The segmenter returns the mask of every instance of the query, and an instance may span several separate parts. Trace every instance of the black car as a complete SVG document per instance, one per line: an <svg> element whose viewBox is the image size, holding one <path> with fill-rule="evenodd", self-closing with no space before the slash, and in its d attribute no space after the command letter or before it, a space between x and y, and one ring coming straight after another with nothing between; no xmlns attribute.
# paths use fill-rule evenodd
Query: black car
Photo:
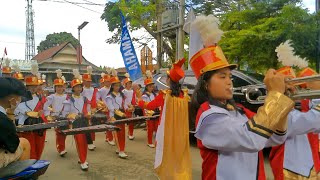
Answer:
<svg viewBox="0 0 320 180"><path fill-rule="evenodd" d="M262 82L253 77L248 75L243 72L237 70L233 70L232 73L233 86L235 90L234 93L234 99L236 102L241 104L252 111L256 112L257 110L263 103L255 103L253 104L248 102L246 95L242 92L242 87L253 85L260 85L263 83ZM194 71L188 70L186 71L185 72L185 77L182 81L182 85L183 87L189 89L189 93L190 97L192 95L196 85L198 81L197 80L193 72ZM159 73L154 75L153 79L156 86L159 90L168 88L167 84L166 86L167 74L165 73ZM255 99L259 96L265 94L266 92L265 87L264 89L263 86L259 88L252 88L255 90L248 94L250 99ZM139 84L143 87L144 87L143 78L138 79L133 83ZM192 130L194 127L192 124L190 126ZM263 79L261 76L259 78Z"/></svg>

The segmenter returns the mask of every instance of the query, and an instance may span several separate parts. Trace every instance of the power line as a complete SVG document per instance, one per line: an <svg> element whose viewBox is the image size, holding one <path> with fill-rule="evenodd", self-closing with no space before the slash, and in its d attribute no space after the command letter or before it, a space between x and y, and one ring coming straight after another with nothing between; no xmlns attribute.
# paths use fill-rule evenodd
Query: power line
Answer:
<svg viewBox="0 0 320 180"><path fill-rule="evenodd" d="M66 0L62 0L66 2L77 6L90 11L100 14L102 14L102 13L88 8L82 6L78 4L76 4L73 2L68 1Z"/></svg>
<svg viewBox="0 0 320 180"><path fill-rule="evenodd" d="M91 2L73 2L71 3L82 5L87 5L100 6L104 6L104 4L99 4ZM36 0L39 1L47 1L51 2L64 3L70 3L68 2L56 0Z"/></svg>

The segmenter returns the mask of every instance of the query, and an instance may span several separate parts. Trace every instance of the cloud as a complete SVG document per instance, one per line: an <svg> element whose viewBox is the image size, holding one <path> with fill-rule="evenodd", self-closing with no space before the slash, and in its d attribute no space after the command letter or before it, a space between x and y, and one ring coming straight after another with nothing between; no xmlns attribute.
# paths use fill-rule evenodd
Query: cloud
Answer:
<svg viewBox="0 0 320 180"><path fill-rule="evenodd" d="M33 0L34 20L35 44L37 47L41 41L45 39L46 35L56 32L68 32L72 33L74 37L78 38L78 32L77 27L83 22L88 20L89 24L81 30L81 43L83 47L83 54L88 60L97 65L116 67L123 67L124 65L120 51L120 44L109 44L105 43L106 39L112 36L113 33L108 31L108 27L107 23L101 20L100 17L104 8L103 6L84 6L98 12L101 12L101 14L93 12L71 4L65 3L59 3L47 1L43 1ZM4 7L0 12L1 21L0 22L0 53L6 46L8 51L8 57L15 59L24 59L25 55L25 38L26 20L25 13L27 1L15 0L0 0L0 7ZM131 33L131 37L138 36L144 34L143 30ZM107 0L95 0L94 2L98 4L105 4ZM138 59L140 59L140 49L136 49ZM155 50L154 55L155 57L156 51ZM74 2L74 0L68 0Z"/></svg>

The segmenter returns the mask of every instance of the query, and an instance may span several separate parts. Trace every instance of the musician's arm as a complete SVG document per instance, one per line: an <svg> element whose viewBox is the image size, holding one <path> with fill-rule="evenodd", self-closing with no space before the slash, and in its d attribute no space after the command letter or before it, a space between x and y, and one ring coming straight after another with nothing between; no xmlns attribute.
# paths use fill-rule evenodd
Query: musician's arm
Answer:
<svg viewBox="0 0 320 180"><path fill-rule="evenodd" d="M8 117L1 117L0 122L0 145L4 146L4 149L8 150L10 153L14 153L19 145L20 141L18 136L16 132L16 127Z"/></svg>
<svg viewBox="0 0 320 180"><path fill-rule="evenodd" d="M44 109L44 115L45 117L50 115L51 109L48 107L52 105L53 101L53 95L51 95L46 98L47 100L44 104L43 111Z"/></svg>
<svg viewBox="0 0 320 180"><path fill-rule="evenodd" d="M23 125L25 120L27 119L26 112L27 112L26 108L27 109L21 102L15 110L14 113L17 118L18 122L18 125Z"/></svg>
<svg viewBox="0 0 320 180"><path fill-rule="evenodd" d="M154 100L150 101L149 103L143 100L142 100L138 102L138 106L143 109L154 110L160 107L164 104L164 96L163 98L164 94L162 93L160 93L160 94L156 96Z"/></svg>
<svg viewBox="0 0 320 180"><path fill-rule="evenodd" d="M297 110L294 110L289 113L288 118L288 136L291 137L298 135L306 134L310 132L320 133L320 105L316 105L318 106L313 107L307 112L301 112Z"/></svg>
<svg viewBox="0 0 320 180"><path fill-rule="evenodd" d="M114 111L115 109L113 104L112 99L111 97L107 97L106 100L106 104L109 110L109 114L111 118L112 117L114 116Z"/></svg>

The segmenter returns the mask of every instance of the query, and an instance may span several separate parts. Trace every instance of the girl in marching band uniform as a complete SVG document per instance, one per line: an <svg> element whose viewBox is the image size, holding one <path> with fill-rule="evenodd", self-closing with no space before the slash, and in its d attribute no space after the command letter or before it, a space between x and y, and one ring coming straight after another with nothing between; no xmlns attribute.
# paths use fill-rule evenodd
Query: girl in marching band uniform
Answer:
<svg viewBox="0 0 320 180"><path fill-rule="evenodd" d="M50 95L46 98L47 100L45 104L44 105L44 115L48 121L51 121L54 120L56 116L57 118L62 117L62 112L64 108L64 104L63 104L67 97L67 96L64 92L64 82L62 78L62 72L59 68L59 70L56 70L57 76L53 83L54 85L55 94ZM65 145L66 135L64 135L59 131L62 131L58 128L55 129L56 133L56 146L57 150L61 157L64 157L67 152L65 149Z"/></svg>
<svg viewBox="0 0 320 180"><path fill-rule="evenodd" d="M15 111L16 116L18 121L17 125L31 125L45 122L43 118L43 106L45 102L45 98L43 98L37 94L38 86L40 85L37 77L38 71L38 64L31 64L31 71L32 75L25 78L26 87L32 94L33 99L25 102L20 103ZM26 132L20 133L20 136L26 138L30 142L31 148L31 153L30 158L40 160L44 147L46 132L45 130L38 130L33 132Z"/></svg>
<svg viewBox="0 0 320 180"><path fill-rule="evenodd" d="M150 102L154 100L157 95L154 91L155 88L152 76L152 74L149 70L147 71L146 72L146 79L144 80L145 90L142 96L142 100L145 102ZM157 130L159 122L158 118L155 120L148 120L147 123L147 145L151 148L155 148L155 146L153 142L153 134L157 132ZM160 110L161 109L157 108L153 110L155 111L145 109L144 111L144 115L151 116L156 114L160 114Z"/></svg>
<svg viewBox="0 0 320 180"><path fill-rule="evenodd" d="M84 86L83 89L82 96L86 97L91 106L90 105L89 113L90 111L93 115L95 113L97 106L97 99L98 89L91 87L92 83L92 68L93 67L89 66L87 68L87 73L86 73L82 75L83 85ZM87 139L88 147L89 150L93 151L96 147L93 142L95 141L95 133L93 132L91 133L87 133L86 135Z"/></svg>
<svg viewBox="0 0 320 180"><path fill-rule="evenodd" d="M206 17L200 16L190 25L199 31L205 47L193 56L190 61L190 65L198 81L192 99L191 110L196 112L192 114L196 121L196 125L195 136L198 140L198 145L203 162L202 165L202 179L209 180L222 179L227 180L244 179L248 180L259 179L264 179L263 166L258 152L271 142L276 143L277 138L281 140L285 138L287 127L287 116L294 106L294 102L284 95L285 89L285 81L283 76L279 75L273 70L268 71L265 78L265 82L268 92L264 106L260 107L257 113L252 119L248 119L239 112L233 102L231 71L237 66L228 63L220 47L216 45L220 39L223 32L218 28L219 20L213 16Z"/></svg>
<svg viewBox="0 0 320 180"><path fill-rule="evenodd" d="M126 115L127 118L131 118L133 114L134 110L134 105L136 105L136 97L135 93L132 88L132 82L128 73L126 73L125 76L126 77L123 81L123 86L124 84L125 89L122 90L123 93L125 97L125 102L124 106ZM134 130L134 123L129 123L128 126L128 136L129 140L133 140L134 138L133 132Z"/></svg>
<svg viewBox="0 0 320 180"><path fill-rule="evenodd" d="M123 93L120 90L121 83L117 76L117 72L113 69L112 71L112 75L110 79L111 87L110 91L106 99L108 110L109 108L109 114L112 121L122 119L126 117L124 109L125 98ZM127 158L127 154L123 151L125 151L125 124L120 124L118 125L117 125L121 130L117 132L114 136L118 148L117 152L120 158Z"/></svg>
<svg viewBox="0 0 320 180"><path fill-rule="evenodd" d="M64 101L63 110L62 115L73 121L72 123L72 127L75 128L83 127L87 127L89 123L88 122L90 118L90 112L89 114L90 105L89 101L83 96L82 97L81 93L83 90L82 79L80 74L78 70L77 69L73 70L74 78L71 83L72 91L73 92L72 96L67 99L69 100ZM88 162L86 161L87 155L87 150L88 146L85 134L75 134L74 137L79 158L80 164L82 170L87 170L89 166Z"/></svg>
<svg viewBox="0 0 320 180"><path fill-rule="evenodd" d="M101 75L100 84L101 88L98 90L97 97L97 102L102 102L105 107L106 105L106 98L109 93L111 84L110 83L110 74L111 68L106 68L106 70L107 74L103 73ZM111 131L107 131L106 134L106 140L104 140L110 144L110 145L115 146L115 144L113 140L112 132ZM106 108L106 112L107 120L109 120L109 113L107 109Z"/></svg>

